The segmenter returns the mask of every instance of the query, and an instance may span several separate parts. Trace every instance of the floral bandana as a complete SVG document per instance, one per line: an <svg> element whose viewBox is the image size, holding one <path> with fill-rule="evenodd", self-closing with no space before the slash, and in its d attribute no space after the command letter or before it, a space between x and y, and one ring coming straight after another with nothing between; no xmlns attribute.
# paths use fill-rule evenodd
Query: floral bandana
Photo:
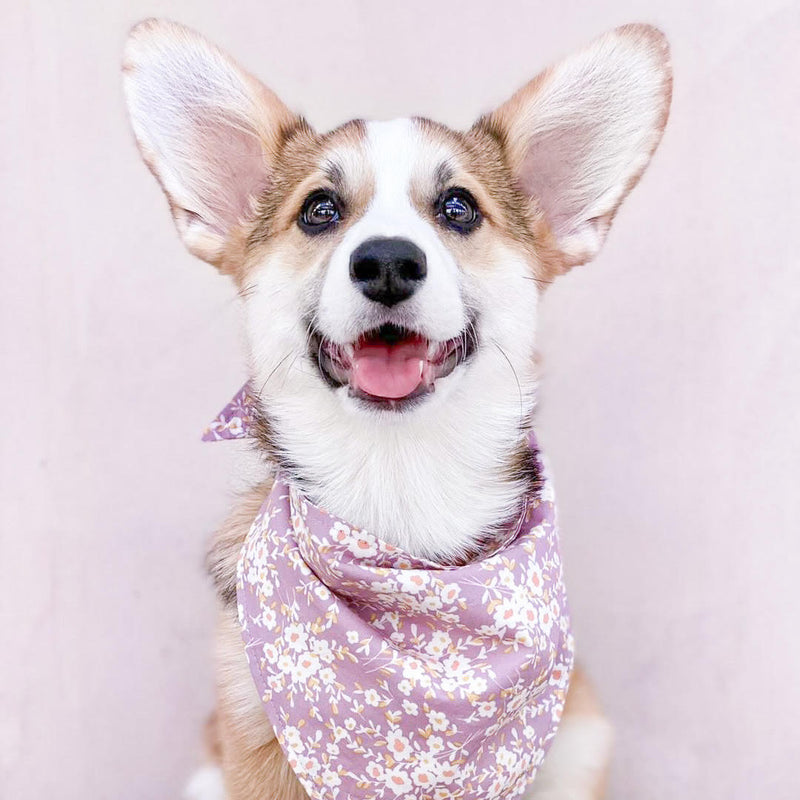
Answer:
<svg viewBox="0 0 800 800"><path fill-rule="evenodd" d="M238 565L238 614L250 670L278 739L301 784L313 800L490 800L519 797L533 779L556 730L564 705L573 656L551 484L548 479L536 494L527 498L503 545L495 553L463 566L445 567L411 555L313 505L279 474L247 536ZM207 440L246 437L251 400L245 387L205 434Z"/></svg>

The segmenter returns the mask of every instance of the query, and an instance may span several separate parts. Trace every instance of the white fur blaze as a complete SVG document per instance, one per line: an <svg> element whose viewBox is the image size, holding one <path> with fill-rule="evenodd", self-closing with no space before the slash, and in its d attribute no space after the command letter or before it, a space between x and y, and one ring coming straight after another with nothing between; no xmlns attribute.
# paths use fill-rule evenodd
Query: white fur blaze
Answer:
<svg viewBox="0 0 800 800"><path fill-rule="evenodd" d="M424 283L412 299L404 304L411 319L408 327L422 327L431 338L445 340L458 334L467 321L459 290L459 274L457 264L432 227L414 208L409 195L412 177L417 167L432 173L439 161L433 148L423 148L420 134L413 121L404 118L385 122L370 122L367 126L367 151L375 185L373 197L364 215L350 228L330 259L320 300L318 318L327 335L339 342L347 342L356 335L358 323L368 315L374 305L354 286L349 273L349 257L362 242L375 237L397 237L409 240L422 249L427 258L428 272Z"/></svg>

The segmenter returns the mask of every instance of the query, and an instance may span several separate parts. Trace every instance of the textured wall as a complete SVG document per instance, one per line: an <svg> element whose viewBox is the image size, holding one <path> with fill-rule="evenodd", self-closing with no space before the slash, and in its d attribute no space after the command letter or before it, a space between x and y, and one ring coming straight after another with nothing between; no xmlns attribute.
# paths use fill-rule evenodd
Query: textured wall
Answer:
<svg viewBox="0 0 800 800"><path fill-rule="evenodd" d="M800 518L797 483L800 446L800 275L798 271L800 68L798 4L773 1L460 2L455 4L350 2L305 3L120 0L4 3L0 75L0 301L2 432L0 470L0 796L9 800L174 798L198 754L199 724L211 704L211 597L201 570L204 541L229 504L238 444L202 446L197 434L244 378L232 287L181 249L159 190L138 159L124 116L118 71L125 30L139 18L157 13L184 21L211 35L323 128L355 115L382 117L418 112L463 126L549 62L615 24L638 19L660 24L673 42L676 79L672 121L651 169L620 215L598 262L561 279L546 300L541 338L546 373L539 427L559 484L567 569L581 656L593 672L619 735L612 783L616 800L798 798L800 626L797 622Z"/></svg>

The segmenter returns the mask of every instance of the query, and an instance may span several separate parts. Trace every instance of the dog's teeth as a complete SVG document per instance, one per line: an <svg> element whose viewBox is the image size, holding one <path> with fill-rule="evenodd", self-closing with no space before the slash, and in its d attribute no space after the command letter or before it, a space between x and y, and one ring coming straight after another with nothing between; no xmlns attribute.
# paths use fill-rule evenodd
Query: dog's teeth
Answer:
<svg viewBox="0 0 800 800"><path fill-rule="evenodd" d="M346 355L348 359L352 359L354 355L355 351L354 345L350 344L345 344L343 347L343 351L345 355Z"/></svg>

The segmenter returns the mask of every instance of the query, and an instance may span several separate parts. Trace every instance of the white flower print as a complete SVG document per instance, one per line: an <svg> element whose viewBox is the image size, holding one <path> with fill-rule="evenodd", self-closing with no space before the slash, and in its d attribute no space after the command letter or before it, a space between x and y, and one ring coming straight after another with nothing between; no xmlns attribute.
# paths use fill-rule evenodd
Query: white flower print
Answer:
<svg viewBox="0 0 800 800"><path fill-rule="evenodd" d="M530 592L537 597L542 595L544 584L544 577L540 566L535 562L531 561L528 566L527 582L526 584Z"/></svg>
<svg viewBox="0 0 800 800"><path fill-rule="evenodd" d="M411 752L409 740L400 730L393 730L388 733L387 738L387 749L394 759L399 762L405 760Z"/></svg>
<svg viewBox="0 0 800 800"><path fill-rule="evenodd" d="M313 757L300 757L297 762L298 768L312 777L316 775L320 767L319 761Z"/></svg>
<svg viewBox="0 0 800 800"><path fill-rule="evenodd" d="M351 532L349 527L339 522L335 522L330 532L331 539L335 542L342 543L347 542L350 538Z"/></svg>
<svg viewBox="0 0 800 800"><path fill-rule="evenodd" d="M494 701L489 700L478 703L477 708L479 716L484 717L493 717L497 711L497 707Z"/></svg>
<svg viewBox="0 0 800 800"><path fill-rule="evenodd" d="M314 588L314 592L320 600L327 601L331 599L331 592L325 585L321 584L317 584Z"/></svg>
<svg viewBox="0 0 800 800"><path fill-rule="evenodd" d="M443 779L449 782L455 779L458 774L458 770L452 765L445 762L438 764L437 775L440 780Z"/></svg>
<svg viewBox="0 0 800 800"><path fill-rule="evenodd" d="M470 694L477 695L483 695L487 689L487 683L484 677L474 675L470 675L468 678L468 690Z"/></svg>
<svg viewBox="0 0 800 800"><path fill-rule="evenodd" d="M273 630L277 624L277 616L273 608L265 608L261 614L260 623L268 630Z"/></svg>
<svg viewBox="0 0 800 800"><path fill-rule="evenodd" d="M400 571L398 577L399 586L401 591L411 593L420 593L426 591L429 585L430 577L425 573L420 570L415 570L409 569Z"/></svg>
<svg viewBox="0 0 800 800"><path fill-rule="evenodd" d="M425 648L426 652L434 656L440 656L448 652L453 645L450 635L447 631L437 630L432 633L429 641Z"/></svg>
<svg viewBox="0 0 800 800"><path fill-rule="evenodd" d="M328 685L332 684L336 678L336 674L333 669L329 667L325 667L318 672L318 677L323 684Z"/></svg>
<svg viewBox="0 0 800 800"><path fill-rule="evenodd" d="M447 605L452 605L459 599L460 593L460 587L455 583L450 583L443 586L440 592L440 596L443 603Z"/></svg>
<svg viewBox="0 0 800 800"><path fill-rule="evenodd" d="M296 664L292 679L297 682L302 682L306 681L319 670L320 664L319 658L315 653L306 652L300 656Z"/></svg>
<svg viewBox="0 0 800 800"><path fill-rule="evenodd" d="M396 768L385 773L384 780L387 786L393 791L395 796L407 794L412 788L412 783L407 772L401 768Z"/></svg>
<svg viewBox="0 0 800 800"><path fill-rule="evenodd" d="M377 544L375 538L366 532L362 532L353 533L348 544L348 550L354 555L360 557L368 557L375 556L378 551Z"/></svg>
<svg viewBox="0 0 800 800"><path fill-rule="evenodd" d="M425 674L425 668L423 662L414 658L406 658L403 663L403 669L402 673L404 677L412 681L421 679Z"/></svg>
<svg viewBox="0 0 800 800"><path fill-rule="evenodd" d="M514 589L517 583L517 577L509 568L505 568L499 571L498 578L499 584L504 587Z"/></svg>
<svg viewBox="0 0 800 800"><path fill-rule="evenodd" d="M229 420L227 427L228 433L234 438L240 438L244 432L244 428L241 417L235 416Z"/></svg>
<svg viewBox="0 0 800 800"><path fill-rule="evenodd" d="M381 697L379 693L374 689L367 689L364 694L364 700L368 705L373 706L378 706L381 702Z"/></svg>
<svg viewBox="0 0 800 800"><path fill-rule="evenodd" d="M515 627L519 621L519 607L513 598L504 598L494 607L493 615L496 625L501 628Z"/></svg>
<svg viewBox="0 0 800 800"><path fill-rule="evenodd" d="M335 657L331 651L331 645L329 641L325 639L315 639L310 642L310 648L312 652L319 656L320 660L327 663L333 661Z"/></svg>
<svg viewBox="0 0 800 800"><path fill-rule="evenodd" d="M300 730L294 726L286 726L283 730L282 734L284 746L290 751L298 753L302 751L304 746L300 733Z"/></svg>
<svg viewBox="0 0 800 800"><path fill-rule="evenodd" d="M570 670L567 665L558 665L551 671L550 682L551 684L560 688L565 689L568 683Z"/></svg>
<svg viewBox="0 0 800 800"><path fill-rule="evenodd" d="M280 671L284 673L290 673L293 671L295 662L293 657L287 652L282 653L277 660L277 666Z"/></svg>
<svg viewBox="0 0 800 800"><path fill-rule="evenodd" d="M538 622L539 623L539 627L545 635L549 635L553 624L553 617L549 607L545 606L540 610Z"/></svg>
<svg viewBox="0 0 800 800"><path fill-rule="evenodd" d="M341 779L338 773L327 768L322 774L322 781L324 786L331 788L337 787L341 785Z"/></svg>
<svg viewBox="0 0 800 800"><path fill-rule="evenodd" d="M304 626L299 623L295 623L287 625L284 631L283 638L290 649L299 652L305 651L308 638L307 632Z"/></svg>
<svg viewBox="0 0 800 800"><path fill-rule="evenodd" d="M268 663L274 663L278 660L279 656L279 651L275 645L268 642L263 645L263 651L264 657Z"/></svg>
<svg viewBox="0 0 800 800"><path fill-rule="evenodd" d="M465 655L461 654L454 654L447 657L443 663L444 673L457 678L459 675L469 668L469 662Z"/></svg>
<svg viewBox="0 0 800 800"><path fill-rule="evenodd" d="M442 601L439 596L432 594L427 595L418 599L415 605L417 611L424 613L436 611L442 608Z"/></svg>
<svg viewBox="0 0 800 800"><path fill-rule="evenodd" d="M384 768L382 764L377 761L371 761L366 766L366 773L372 780L379 781L383 779L384 775Z"/></svg>
<svg viewBox="0 0 800 800"><path fill-rule="evenodd" d="M406 714L412 716L416 716L419 712L419 708L417 704L408 700L404 699L402 702L403 709Z"/></svg>
<svg viewBox="0 0 800 800"><path fill-rule="evenodd" d="M441 736L432 735L428 737L427 742L427 746L429 751L434 754L441 753L444 749L444 741Z"/></svg>
<svg viewBox="0 0 800 800"><path fill-rule="evenodd" d="M505 747L499 747L495 755L496 757L497 764L508 769L512 769L516 763L517 759L517 755L511 750Z"/></svg>
<svg viewBox="0 0 800 800"><path fill-rule="evenodd" d="M420 765L413 769L410 776L414 784L414 785L425 788L432 786L436 779L436 770L430 767L425 767Z"/></svg>
<svg viewBox="0 0 800 800"><path fill-rule="evenodd" d="M434 731L443 731L447 730L449 723L447 718L443 712L431 710L428 714L428 718L431 726Z"/></svg>

